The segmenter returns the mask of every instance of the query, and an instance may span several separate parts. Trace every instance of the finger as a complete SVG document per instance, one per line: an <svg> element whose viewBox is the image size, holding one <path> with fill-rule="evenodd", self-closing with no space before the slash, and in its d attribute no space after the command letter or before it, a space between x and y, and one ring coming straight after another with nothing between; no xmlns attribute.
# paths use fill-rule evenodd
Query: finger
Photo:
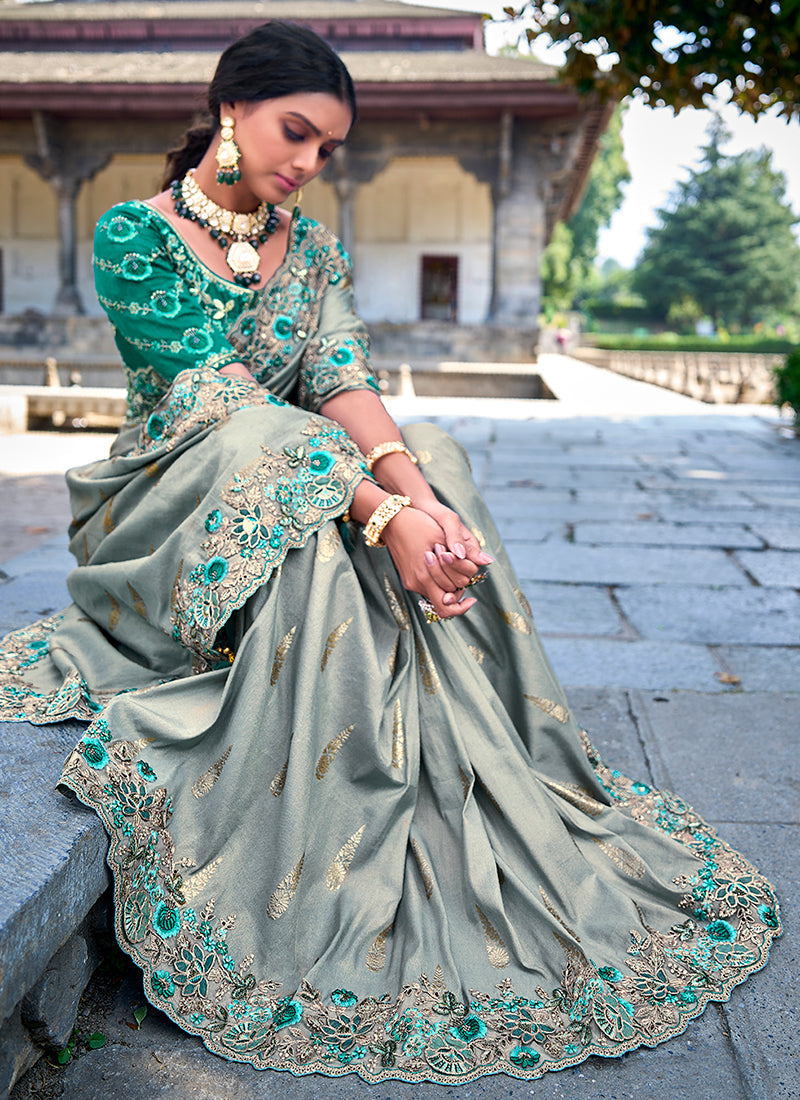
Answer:
<svg viewBox="0 0 800 1100"><path fill-rule="evenodd" d="M431 551L425 551L424 560L428 575L421 578L421 583L428 587L432 584L436 586L441 590L453 592L460 587L463 587L463 578L449 576L441 560Z"/></svg>

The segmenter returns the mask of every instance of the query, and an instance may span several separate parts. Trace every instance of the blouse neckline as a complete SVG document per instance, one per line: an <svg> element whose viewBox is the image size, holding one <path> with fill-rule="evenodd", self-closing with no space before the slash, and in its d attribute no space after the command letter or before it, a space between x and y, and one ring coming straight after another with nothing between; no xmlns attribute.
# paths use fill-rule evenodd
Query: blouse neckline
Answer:
<svg viewBox="0 0 800 1100"><path fill-rule="evenodd" d="M286 248L282 261L266 282L256 287L242 287L233 280L219 274L208 266L189 245L167 217L161 211L146 200L128 200L133 205L146 207L148 211L156 215L178 241L193 261L218 282L235 291L249 295L254 295L267 289L282 273L288 264L296 248L296 231L300 216L291 215Z"/></svg>

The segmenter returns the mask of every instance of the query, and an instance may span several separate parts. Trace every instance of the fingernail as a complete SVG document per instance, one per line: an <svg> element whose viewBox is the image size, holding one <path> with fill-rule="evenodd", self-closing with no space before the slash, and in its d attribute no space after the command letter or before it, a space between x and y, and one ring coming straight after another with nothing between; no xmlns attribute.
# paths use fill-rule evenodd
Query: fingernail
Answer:
<svg viewBox="0 0 800 1100"><path fill-rule="evenodd" d="M441 561L447 564L452 564L455 560L454 555L448 551L444 551L441 555Z"/></svg>
<svg viewBox="0 0 800 1100"><path fill-rule="evenodd" d="M428 550L424 552L424 559L425 563L429 566L435 564L436 560L435 554L432 551Z"/></svg>
<svg viewBox="0 0 800 1100"><path fill-rule="evenodd" d="M442 603L446 605L452 604L455 598L454 594L448 592L443 595L442 599Z"/></svg>
<svg viewBox="0 0 800 1100"><path fill-rule="evenodd" d="M445 547L441 544L435 544L434 548L438 556L441 556L445 551Z"/></svg>
<svg viewBox="0 0 800 1100"><path fill-rule="evenodd" d="M486 564L486 565L494 563L496 559L495 559L483 551L479 556L479 560L482 564Z"/></svg>
<svg viewBox="0 0 800 1100"><path fill-rule="evenodd" d="M466 556L466 551L464 546L460 543L456 543L453 548L454 552L459 559L464 559Z"/></svg>
<svg viewBox="0 0 800 1100"><path fill-rule="evenodd" d="M469 610L474 606L477 600L473 598L471 599L462 601L461 606L465 608L465 610Z"/></svg>

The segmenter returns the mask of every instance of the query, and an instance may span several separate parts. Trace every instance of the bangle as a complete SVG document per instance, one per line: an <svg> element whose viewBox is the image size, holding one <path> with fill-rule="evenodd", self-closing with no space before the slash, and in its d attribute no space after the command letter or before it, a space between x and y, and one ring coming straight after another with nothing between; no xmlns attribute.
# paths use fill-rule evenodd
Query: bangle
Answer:
<svg viewBox="0 0 800 1100"><path fill-rule="evenodd" d="M364 528L364 538L367 546L373 548L384 546L381 536L383 531L394 516L404 508L411 505L411 500L408 496L393 495L384 500L375 510L369 518Z"/></svg>
<svg viewBox="0 0 800 1100"><path fill-rule="evenodd" d="M393 453L402 453L406 455L413 464L418 465L418 460L415 456L402 441L388 441L375 446L370 450L366 456L366 464L369 471L372 472L373 467L378 460L387 455Z"/></svg>

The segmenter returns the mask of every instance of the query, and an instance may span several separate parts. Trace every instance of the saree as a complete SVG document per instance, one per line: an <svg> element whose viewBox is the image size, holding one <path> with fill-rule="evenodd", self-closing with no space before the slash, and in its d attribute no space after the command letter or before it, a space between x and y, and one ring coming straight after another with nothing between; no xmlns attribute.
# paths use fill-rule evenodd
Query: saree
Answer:
<svg viewBox="0 0 800 1100"><path fill-rule="evenodd" d="M117 941L142 969L147 998L214 1053L261 1068L453 1084L500 1072L522 1079L666 1040L763 965L781 922L771 885L679 796L624 776L604 763L573 715L540 643L531 611L459 445L434 425L411 425L402 433L439 499L455 510L496 560L474 591L479 601L463 618L429 624L414 594L404 590L388 549L369 549L346 511L365 468L362 454L341 427L318 412L325 395L371 384L366 361L339 352L364 347L362 335L310 308L330 292L327 285L302 299L315 263L290 243L286 264L225 332L237 357L251 364L257 381L221 376L207 360L183 368L140 402L107 459L69 474L74 511L71 548L80 565L69 577L70 610L10 635L0 644L1 717L42 723L76 716L90 724L64 766L60 786L97 811L109 834ZM285 317L297 346L275 355L276 319ZM275 286L293 286L306 318L292 317Z"/></svg>

